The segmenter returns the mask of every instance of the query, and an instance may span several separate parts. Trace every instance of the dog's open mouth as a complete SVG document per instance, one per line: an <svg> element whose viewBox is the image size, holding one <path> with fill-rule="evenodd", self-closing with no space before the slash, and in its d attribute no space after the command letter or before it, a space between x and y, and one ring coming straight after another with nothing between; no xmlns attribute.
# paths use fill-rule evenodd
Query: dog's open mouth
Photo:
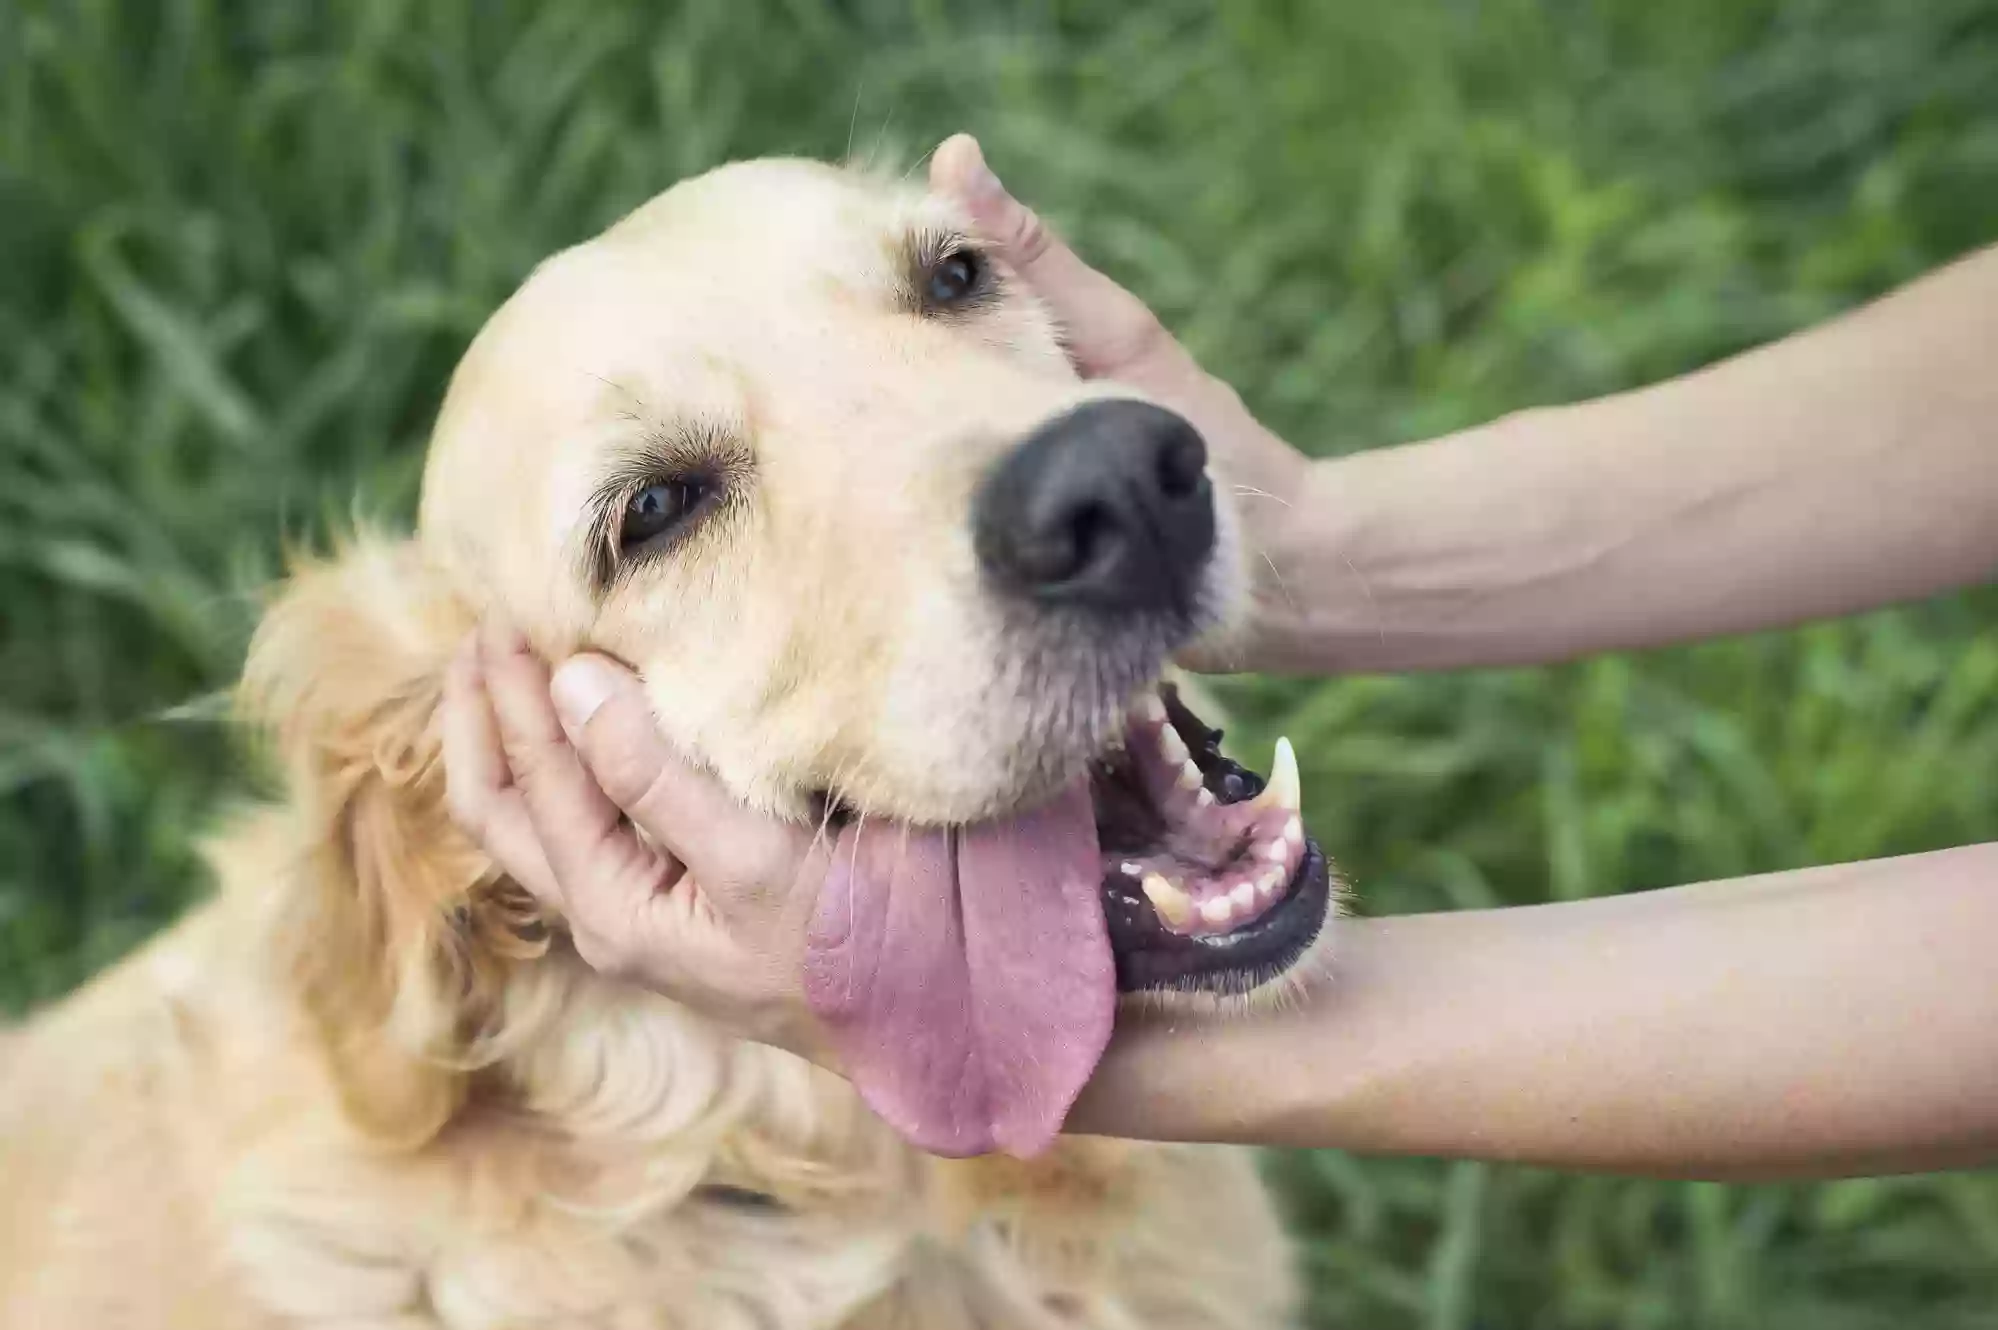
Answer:
<svg viewBox="0 0 1998 1330"><path fill-rule="evenodd" d="M856 819L841 827L807 942L804 991L856 1086L875 1111L918 1145L939 1153L1038 1152L1051 1140L1109 1042L1119 991L1245 992L1290 969L1319 934L1329 906L1328 864L1300 826L1296 761L1283 743L1268 782L1220 754L1219 733L1206 727L1168 685L1139 700L1120 745L1043 802L976 823L923 827Z"/></svg>
<svg viewBox="0 0 1998 1330"><path fill-rule="evenodd" d="M1103 867L1102 893L1119 989L1245 992L1289 969L1320 934L1330 903L1329 865L1304 831L1299 813L1300 783L1295 757L1287 741L1279 741L1269 781L1221 754L1221 731L1208 728L1169 684L1143 698L1130 719L1122 745L1092 765L1090 782Z"/></svg>

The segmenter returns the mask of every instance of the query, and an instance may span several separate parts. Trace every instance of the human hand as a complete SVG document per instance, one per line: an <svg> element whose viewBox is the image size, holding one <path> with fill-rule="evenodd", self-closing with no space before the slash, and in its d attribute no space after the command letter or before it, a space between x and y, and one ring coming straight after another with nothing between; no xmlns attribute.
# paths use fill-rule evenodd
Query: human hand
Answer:
<svg viewBox="0 0 1998 1330"><path fill-rule="evenodd" d="M675 999L743 1038L784 1048L848 1077L872 1109L916 1146L946 1155L1044 1149L1103 1051L1114 1005L1108 947L1101 947L1101 985L1092 986L1088 948L1051 1005L1008 981L1012 971L965 941L963 917L990 924L992 911L953 911L960 874L1014 875L1029 927L996 930L1013 940L1088 935L1074 909L1097 912L1094 854L1085 881L1053 853L1047 875L1025 870L1006 831L965 832L855 821L833 837L753 811L669 748L636 676L589 652L549 672L518 635L493 626L463 644L447 673L441 726L451 814L500 866L564 922L578 954L593 969Z"/></svg>
<svg viewBox="0 0 1998 1330"><path fill-rule="evenodd" d="M811 830L757 813L680 758L661 736L639 680L624 668L594 653L572 657L553 674L516 634L490 626L466 639L447 673L442 709L443 747L451 815L500 868L565 921L578 955L595 970L674 998L741 1037L778 1046L832 1068L836 1060L804 998L803 959L817 891L829 867L830 844Z"/></svg>

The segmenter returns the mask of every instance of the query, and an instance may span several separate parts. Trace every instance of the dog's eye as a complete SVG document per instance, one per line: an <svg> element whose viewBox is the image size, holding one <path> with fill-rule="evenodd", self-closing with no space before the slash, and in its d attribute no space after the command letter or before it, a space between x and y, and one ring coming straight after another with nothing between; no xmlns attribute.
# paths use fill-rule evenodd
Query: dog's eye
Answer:
<svg viewBox="0 0 1998 1330"><path fill-rule="evenodd" d="M627 552L640 548L672 532L698 507L708 492L707 484L697 479L684 477L655 482L637 491L627 502L619 534L619 551Z"/></svg>
<svg viewBox="0 0 1998 1330"><path fill-rule="evenodd" d="M947 308L961 303L978 291L985 271L982 257L973 250L957 250L939 259L927 274L926 299L931 308Z"/></svg>

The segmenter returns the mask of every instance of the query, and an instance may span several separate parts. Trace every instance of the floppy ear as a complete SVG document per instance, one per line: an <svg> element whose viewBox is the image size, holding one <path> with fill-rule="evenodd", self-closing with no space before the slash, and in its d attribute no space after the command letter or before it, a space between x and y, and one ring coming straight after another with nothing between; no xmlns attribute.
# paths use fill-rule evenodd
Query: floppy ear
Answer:
<svg viewBox="0 0 1998 1330"><path fill-rule="evenodd" d="M472 625L471 614L411 540L352 537L333 557L301 564L265 616L250 646L240 697L245 713L273 742L287 781L294 857L280 889L284 925L277 958L321 1034L345 1108L356 1126L389 1144L418 1145L442 1127L463 1100L469 1070L487 1060L500 1032L504 983L513 966L546 950L546 931L531 897L492 868L447 813L438 715L449 656Z"/></svg>

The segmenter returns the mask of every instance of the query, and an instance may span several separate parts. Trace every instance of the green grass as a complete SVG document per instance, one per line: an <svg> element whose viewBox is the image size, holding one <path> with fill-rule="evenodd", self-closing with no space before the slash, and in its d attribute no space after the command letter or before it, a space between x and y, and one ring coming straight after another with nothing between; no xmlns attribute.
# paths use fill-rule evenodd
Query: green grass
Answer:
<svg viewBox="0 0 1998 1330"><path fill-rule="evenodd" d="M154 929L200 888L189 841L241 771L209 700L231 677L276 546L352 506L408 512L426 430L454 356L528 265L683 175L731 156L789 152L912 160L948 130L975 128L1009 181L1148 299L1274 424L1316 452L1369 447L1672 374L1841 309L1998 235L1998 2L1958 0L1869 5L1760 0L1195 3L699 0L683 4L14 0L0 10L0 1000L14 1010L58 994ZM1553 670L1231 687L1254 743L1287 729L1306 756L1310 820L1380 912L1574 896L1998 837L1998 604L1988 592L1809 631ZM1321 1323L1426 1330L1707 1326L1778 1330L1998 1326L1998 1184L1976 1176L1760 1189L1665 1185L1324 1154L1274 1158L1308 1244Z"/></svg>

